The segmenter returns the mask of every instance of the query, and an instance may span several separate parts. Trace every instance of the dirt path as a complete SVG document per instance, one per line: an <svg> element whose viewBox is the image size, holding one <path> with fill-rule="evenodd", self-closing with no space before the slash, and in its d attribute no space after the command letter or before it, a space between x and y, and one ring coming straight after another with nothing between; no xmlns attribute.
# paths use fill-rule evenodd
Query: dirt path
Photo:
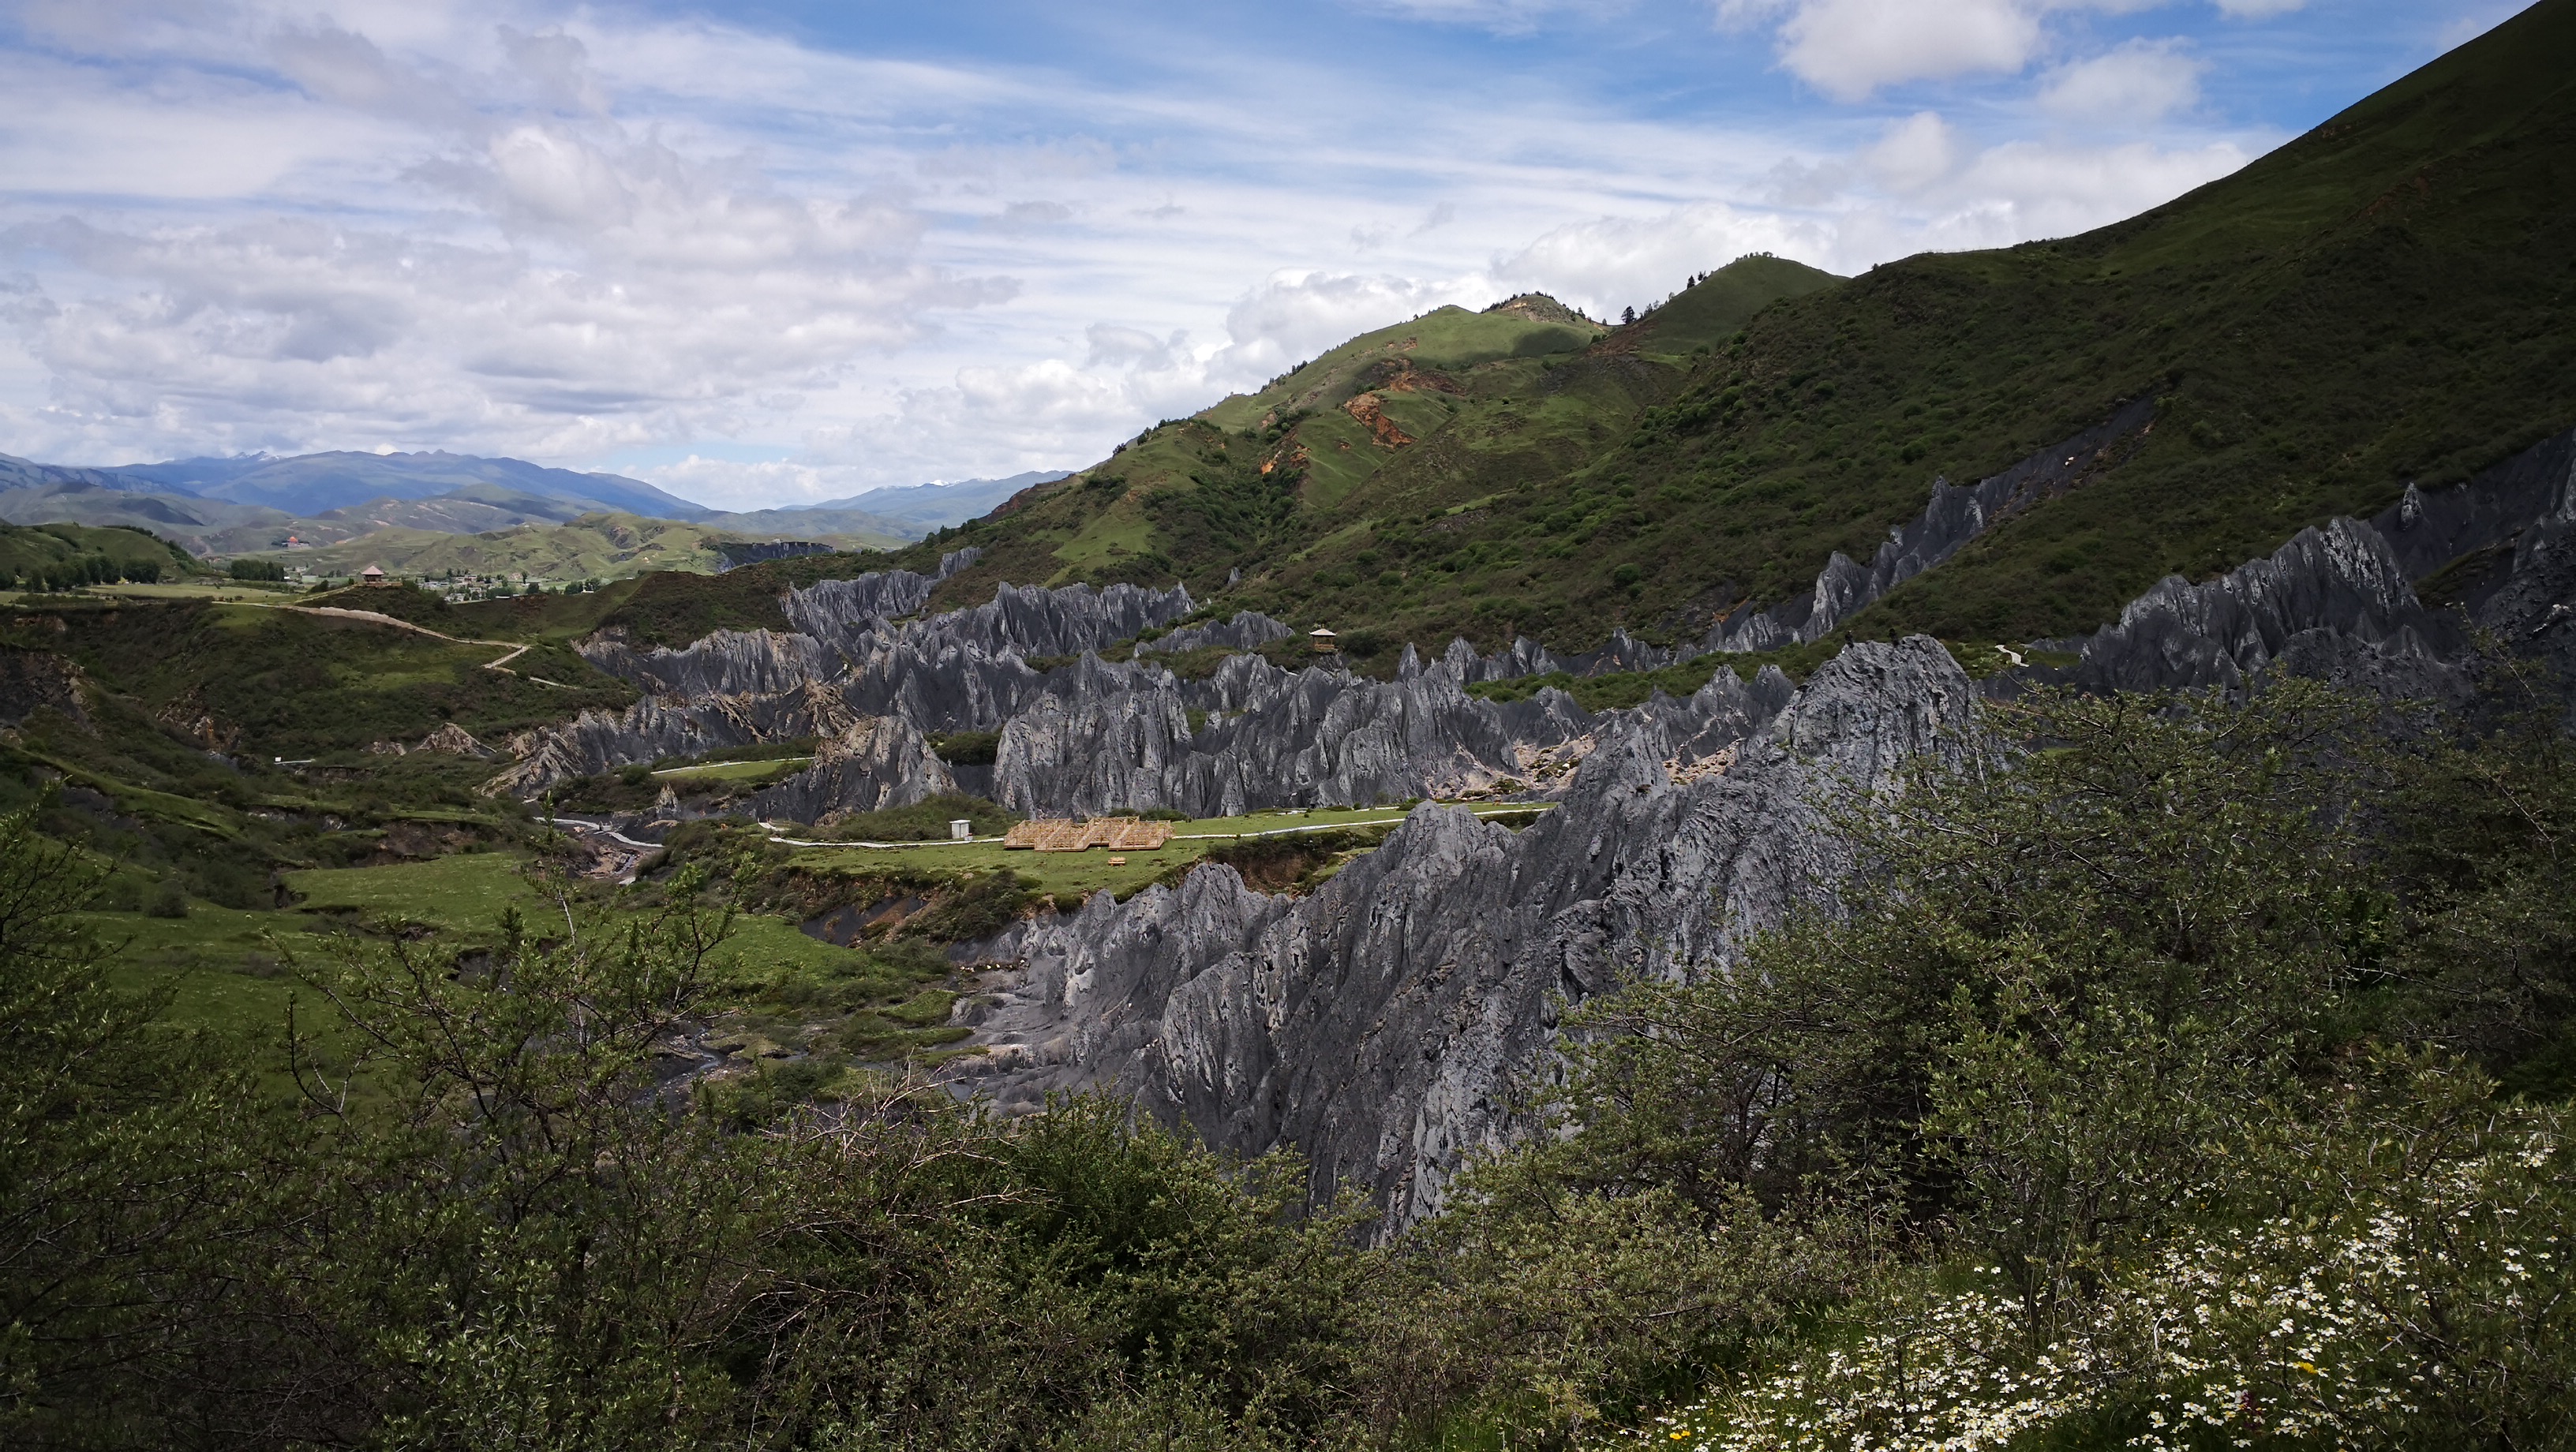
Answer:
<svg viewBox="0 0 2576 1452"><path fill-rule="evenodd" d="M557 689L578 689L557 682L509 669L508 663L531 649L534 644L454 637L384 613L343 607L280 605L263 605L258 607L311 615L347 619L392 627L452 643L499 648L505 653L481 667Z"/></svg>

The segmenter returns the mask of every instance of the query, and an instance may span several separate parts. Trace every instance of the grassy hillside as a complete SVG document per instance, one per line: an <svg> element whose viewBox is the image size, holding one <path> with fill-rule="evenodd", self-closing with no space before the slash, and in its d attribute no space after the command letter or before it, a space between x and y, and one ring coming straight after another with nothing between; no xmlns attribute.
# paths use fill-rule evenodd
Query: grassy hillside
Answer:
<svg viewBox="0 0 2576 1452"><path fill-rule="evenodd" d="M77 664L92 680L208 748L256 756L302 757L362 748L378 740L417 740L451 720L485 741L574 714L585 705L623 706L634 693L558 647L524 655L513 668L576 688L559 690L515 674L485 670L496 649L449 642L396 628L260 605L192 602L98 603L83 601L54 609L18 611L0 620L0 645L58 654Z"/></svg>
<svg viewBox="0 0 2576 1452"><path fill-rule="evenodd" d="M1198 596L1287 609L1299 565L1360 570L1374 561L1366 520L1472 506L1484 495L1556 481L1616 442L1639 414L1686 383L1685 362L1718 327L1735 328L1772 300L1829 285L1830 276L1778 259L1750 258L1722 271L1670 307L1675 325L1661 338L1650 321L1614 334L1543 296L1519 297L1478 314L1452 307L1351 340L1250 394L1232 397L1192 418L1156 427L1090 470L1015 501L966 536L988 548L984 560L943 587L938 605L982 599L996 582L1186 582ZM911 558L931 561L949 540L917 547Z"/></svg>
<svg viewBox="0 0 2576 1452"><path fill-rule="evenodd" d="M1931 474L1974 479L2103 418L2124 398L2158 398L2158 423L2132 459L2031 512L1889 600L1864 627L1992 638L2060 633L2095 624L2163 573L2216 574L2326 516L2375 512L2413 480L2447 484L2576 421L2576 342L2567 307L2576 241L2576 87L2556 60L2576 51L2576 6L2547 3L2233 176L2132 221L2072 240L1983 254L1909 259L1765 316L1668 411L1649 421L1616 464L1716 529L1711 549L1595 549L1593 559L1642 558L1658 582L1640 613L1680 592L1772 599L1803 584L1829 547L1864 557L1890 525L1918 508Z"/></svg>
<svg viewBox="0 0 2576 1452"><path fill-rule="evenodd" d="M1593 645L1616 625L1656 639L1693 637L1725 613L1802 591L1834 550L1861 558L1922 507L1937 476L1964 483L1997 472L2146 398L2156 418L2123 460L2033 507L1852 624L1859 635L1922 629L1961 639L2027 639L2090 628L2167 571L2209 577L2334 514L2375 512L2412 481L2450 483L2576 421L2576 335L2568 311L2576 237L2576 84L2557 60L2576 51L2576 0L2549 0L2242 171L2138 218L2079 237L1988 252L1917 256L1838 284L1776 259L1744 258L1625 328L1451 309L1352 341L1262 390L1150 432L1103 463L997 516L918 547L908 561L969 541L987 546L986 561L942 591L943 606L983 596L995 581L1185 580L1203 601L1361 632L1362 642L1533 633L1561 648Z"/></svg>
<svg viewBox="0 0 2576 1452"><path fill-rule="evenodd" d="M400 527L379 530L324 548L270 556L315 575L351 575L373 563L394 573L423 578L486 576L547 580L618 579L654 571L717 572L724 564L716 544L737 536L702 524L618 514L589 514L559 525L529 524L478 534L461 534ZM817 534L810 538L845 548L882 548L905 543L904 535L872 532L855 535Z"/></svg>
<svg viewBox="0 0 2576 1452"><path fill-rule="evenodd" d="M60 523L31 527L0 524L0 587L41 588L47 583L69 584L176 578L201 569L182 548L137 528Z"/></svg>

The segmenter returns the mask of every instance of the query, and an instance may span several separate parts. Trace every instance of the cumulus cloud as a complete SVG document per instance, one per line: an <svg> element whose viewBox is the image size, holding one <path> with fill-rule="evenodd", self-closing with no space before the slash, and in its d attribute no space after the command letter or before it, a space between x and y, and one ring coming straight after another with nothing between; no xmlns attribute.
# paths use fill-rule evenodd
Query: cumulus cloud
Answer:
<svg viewBox="0 0 2576 1452"><path fill-rule="evenodd" d="M2136 41L2095 57L2061 67L2052 73L2037 98L2041 109L2064 120L2135 127L2150 125L2198 103L2199 80L2207 65L2172 41Z"/></svg>
<svg viewBox="0 0 2576 1452"><path fill-rule="evenodd" d="M1837 100L1860 100L1886 85L1915 79L1938 79L1978 72L2015 72L2023 68L2039 47L2042 33L2034 7L2023 0L1946 0L1938 5L1916 0L1803 0L1782 25L1782 60L1790 71Z"/></svg>
<svg viewBox="0 0 2576 1452"><path fill-rule="evenodd" d="M1294 270L1274 275L1236 301L1226 314L1227 343L1212 354L1205 365L1211 377L1234 381L1257 381L1301 363L1359 333L1380 328L1451 302L1479 306L1497 299L1490 285L1473 281L1425 280L1387 274L1367 275Z"/></svg>
<svg viewBox="0 0 2576 1452"><path fill-rule="evenodd" d="M1707 201L1648 216L1605 218L1555 228L1526 247L1496 261L1491 271L1502 291L1543 290L1596 316L1609 317L1625 307L1649 305L1671 292L1689 274L1718 267L1750 252L1763 251L1823 264L1831 262L1833 228L1829 224L1768 211L1751 211Z"/></svg>
<svg viewBox="0 0 2576 1452"><path fill-rule="evenodd" d="M1926 111L1892 125L1880 141L1863 152L1862 160L1869 171L1885 188L1901 193L1918 191L1951 175L1957 165L1959 142L1952 129L1938 113Z"/></svg>
<svg viewBox="0 0 2576 1452"><path fill-rule="evenodd" d="M843 495L867 486L1081 465L1153 420L1189 413L1370 329L1535 288L1608 316L1752 250L1848 272L1922 248L1983 246L2078 230L2153 204L2241 163L2251 142L2157 131L2115 148L2011 138L2032 108L1961 101L1889 121L1808 104L1773 131L1560 91L1547 68L1515 70L1509 107L1484 79L1448 94L1284 55L1202 56L1186 84L886 60L695 19L522 0L98 0L98 8L36 0L21 15L45 46L0 50L0 89L19 101L0 158L0 451L87 462L238 449L444 447L572 464L681 456L627 470L729 507ZM2049 0L1954 0L1935 35L1894 0L1727 0L1732 23L1776 26L1785 62L1828 94L1851 95L1920 75L2024 68L2049 53ZM2190 56L2132 48L2049 73L2044 114L2105 125L2190 110ZM1572 6L1429 0L1397 7L1421 18L1504 29Z"/></svg>
<svg viewBox="0 0 2576 1452"><path fill-rule="evenodd" d="M21 344L52 376L44 422L62 441L139 435L203 449L475 440L482 447L561 455L734 428L795 402L859 355L912 345L937 328L935 314L1002 303L1017 289L1008 277L965 275L920 259L926 218L900 191L789 194L737 156L693 151L612 120L578 39L497 27L487 72L399 59L366 37L324 21L271 27L255 49L318 107L404 123L419 157L403 176L436 210L384 221L272 211L215 223L174 223L143 216L102 223L67 214L0 229L0 250L35 264L49 306L21 316Z"/></svg>
<svg viewBox="0 0 2576 1452"><path fill-rule="evenodd" d="M1880 0L1716 0L1719 25L1736 29L1776 25L1781 63L1787 70L1834 99L1857 102L1891 85L1981 74L2019 74L2052 49L2046 17L2057 11L2127 12L2155 9L2171 0ZM2184 77L2182 57L2138 55L2131 46L2102 59L2124 69L2120 81L2169 93L2178 78L2196 81L2197 70ZM2234 19L2266 18L2300 8L2306 0L2214 0L2221 12Z"/></svg>

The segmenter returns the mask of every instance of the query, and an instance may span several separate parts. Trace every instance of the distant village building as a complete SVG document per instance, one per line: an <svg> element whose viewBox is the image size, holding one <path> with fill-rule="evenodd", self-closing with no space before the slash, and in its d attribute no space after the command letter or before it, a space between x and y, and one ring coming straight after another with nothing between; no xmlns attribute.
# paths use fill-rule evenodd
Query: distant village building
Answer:
<svg viewBox="0 0 2576 1452"><path fill-rule="evenodd" d="M381 567L371 564L361 571L360 579L363 584L369 586L381 586L388 583L388 577Z"/></svg>
<svg viewBox="0 0 2576 1452"><path fill-rule="evenodd" d="M1323 627L1319 627L1309 633L1310 647L1313 652L1318 654L1335 653L1337 649L1337 638L1335 632Z"/></svg>

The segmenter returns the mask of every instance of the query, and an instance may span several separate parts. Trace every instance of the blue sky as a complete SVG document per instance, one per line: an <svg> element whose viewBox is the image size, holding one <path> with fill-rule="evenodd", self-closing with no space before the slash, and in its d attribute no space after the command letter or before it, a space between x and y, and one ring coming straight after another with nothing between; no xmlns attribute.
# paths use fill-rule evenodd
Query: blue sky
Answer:
<svg viewBox="0 0 2576 1452"><path fill-rule="evenodd" d="M2519 8L2499 0L1361 0L1336 3L560 5L536 0L14 0L1 5L0 284L0 453L85 463L258 450L449 448L632 473L722 507L804 502L886 485L1085 465L1153 419L1189 412L1353 334L1434 308L1544 289L1601 316L1655 300L1690 274L1763 249L1846 273L1923 249L1995 246L2112 222L2225 173Z"/></svg>

